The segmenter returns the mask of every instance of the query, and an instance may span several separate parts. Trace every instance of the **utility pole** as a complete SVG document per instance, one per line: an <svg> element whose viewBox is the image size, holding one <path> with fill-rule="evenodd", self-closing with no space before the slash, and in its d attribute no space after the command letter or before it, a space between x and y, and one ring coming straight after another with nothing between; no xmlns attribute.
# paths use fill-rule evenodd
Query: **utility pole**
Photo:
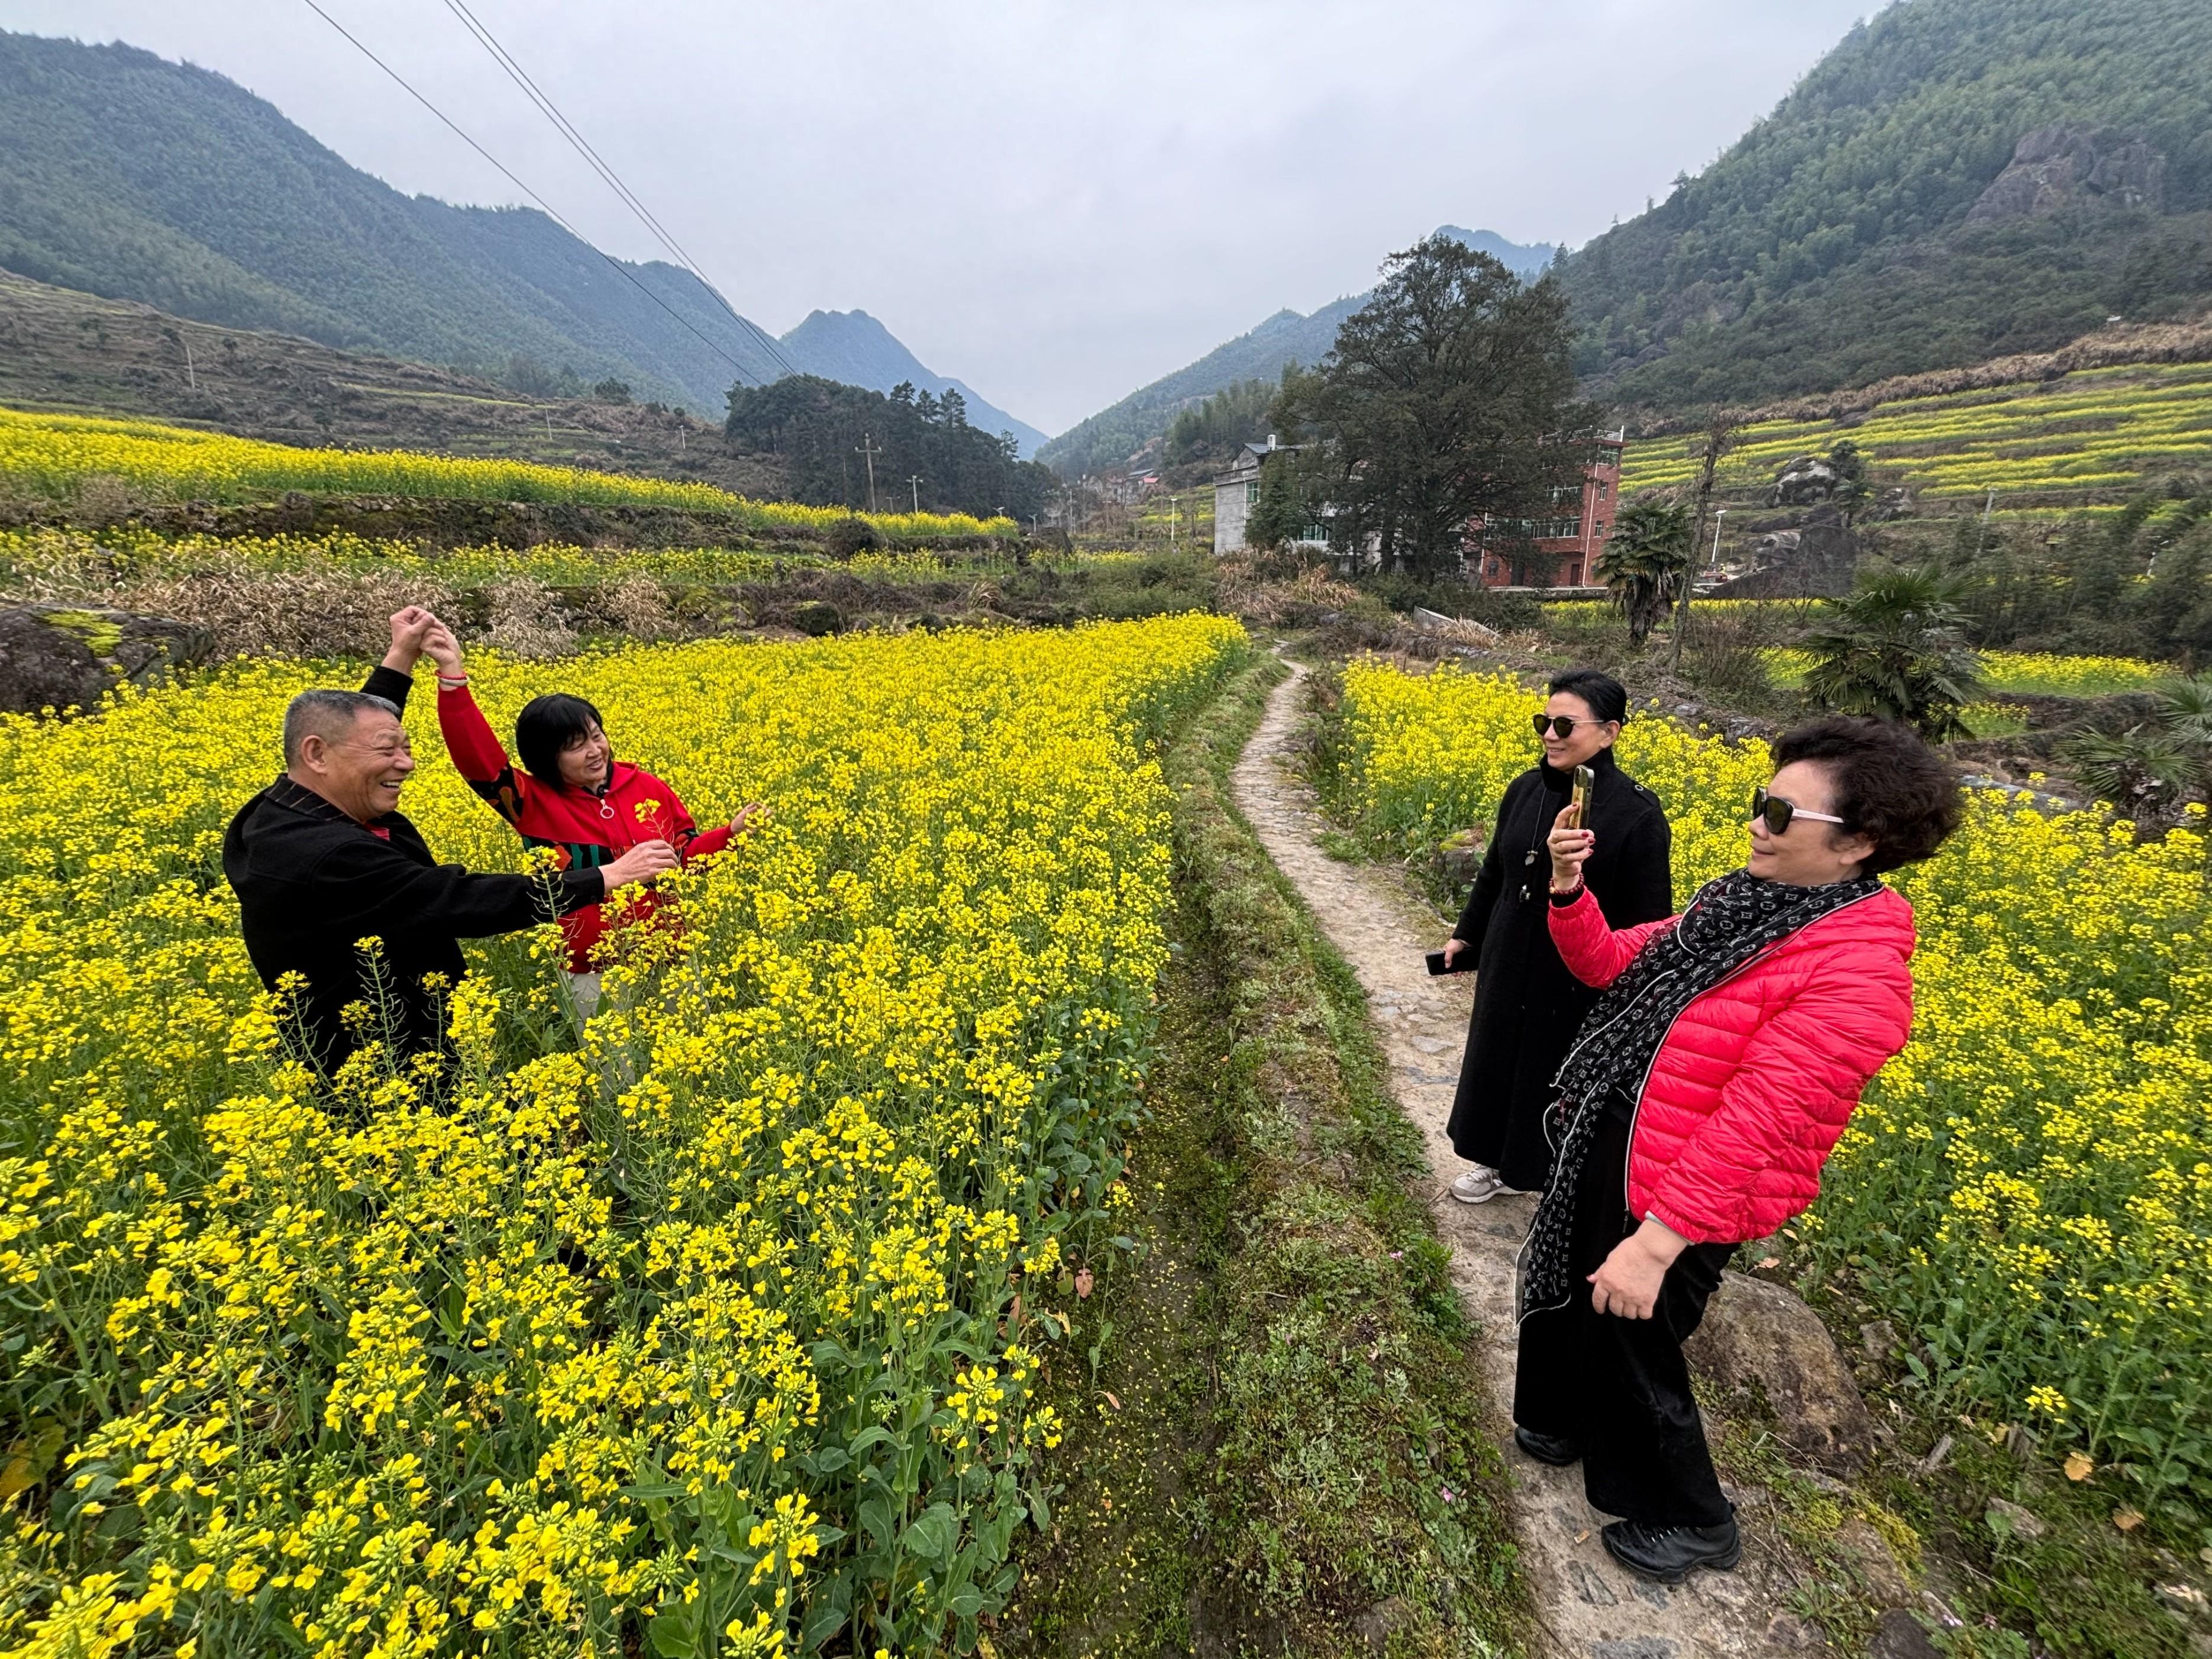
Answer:
<svg viewBox="0 0 2212 1659"><path fill-rule="evenodd" d="M922 475L910 475L909 481L913 494L913 510L916 514L920 514L918 490L919 483L926 480Z"/></svg>
<svg viewBox="0 0 2212 1659"><path fill-rule="evenodd" d="M193 392L197 392L196 373L188 336L184 335L180 330L179 337L187 361L188 385Z"/></svg>
<svg viewBox="0 0 2212 1659"><path fill-rule="evenodd" d="M878 511L877 497L872 470L874 454L884 453L881 449L872 447L872 434L864 433L864 445L856 447L863 453L866 462L869 497L869 508L872 514Z"/></svg>
<svg viewBox="0 0 2212 1659"><path fill-rule="evenodd" d="M1179 497L1171 494L1170 498L1170 550L1172 554L1176 549L1179 528Z"/></svg>
<svg viewBox="0 0 2212 1659"><path fill-rule="evenodd" d="M1981 516L1976 546L1976 559L1979 559L1984 550L1987 532L1993 509L1996 489L1993 486L1989 489L1984 513Z"/></svg>
<svg viewBox="0 0 2212 1659"><path fill-rule="evenodd" d="M1723 524L1729 508L1722 507L1715 511L1715 534L1709 562L1709 573L1717 574L1717 559L1722 534Z"/></svg>
<svg viewBox="0 0 2212 1659"><path fill-rule="evenodd" d="M1672 647L1671 669L1679 673L1684 641L1688 625L1696 575L1695 562L1696 539L1701 534L1703 520L1709 508L1717 467L1722 458L1734 447L1743 424L1741 417L1725 410L1716 411L1709 422L1702 456L1692 526L1692 545L1682 574L1682 586Z"/></svg>

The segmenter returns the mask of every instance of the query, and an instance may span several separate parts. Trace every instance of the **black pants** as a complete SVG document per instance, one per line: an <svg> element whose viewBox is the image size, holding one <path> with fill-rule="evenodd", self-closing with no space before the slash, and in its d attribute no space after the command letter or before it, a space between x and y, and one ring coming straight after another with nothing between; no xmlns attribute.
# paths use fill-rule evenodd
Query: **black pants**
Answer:
<svg viewBox="0 0 2212 1659"><path fill-rule="evenodd" d="M1717 1525L1732 1515L1712 1464L1681 1346L1697 1328L1735 1246L1694 1243L1681 1253L1665 1276L1652 1319L1640 1320L1595 1313L1585 1279L1638 1224L1624 1206L1624 1176L1630 1124L1620 1115L1608 1115L1583 1166L1572 1224L1573 1296L1566 1307L1532 1315L1520 1323L1513 1419L1533 1432L1565 1438L1582 1447L1586 1497L1594 1509L1656 1527Z"/></svg>

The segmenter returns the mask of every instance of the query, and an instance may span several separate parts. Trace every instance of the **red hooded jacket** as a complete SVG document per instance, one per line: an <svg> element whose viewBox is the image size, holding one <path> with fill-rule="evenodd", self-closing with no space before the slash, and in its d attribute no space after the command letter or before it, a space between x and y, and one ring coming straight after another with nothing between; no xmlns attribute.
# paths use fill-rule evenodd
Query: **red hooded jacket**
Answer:
<svg viewBox="0 0 2212 1659"><path fill-rule="evenodd" d="M477 792L520 834L528 848L553 848L561 870L599 867L641 842L666 840L684 862L721 851L732 835L726 824L701 834L675 791L656 776L622 762L612 763L606 786L595 793L544 781L515 767L465 685L439 690L438 710L443 739L458 769ZM592 951L607 930L605 907L592 904L562 917L571 972L593 971ZM653 896L643 893L633 900L634 914L640 919L651 913Z"/></svg>
<svg viewBox="0 0 2212 1659"><path fill-rule="evenodd" d="M1723 982L1691 1002L1664 1036L1637 1099L1628 1158L1626 1202L1632 1216L1653 1217L1693 1243L1741 1243L1769 1235L1817 1198L1820 1171L1867 1085L1910 1037L1914 920L1909 902L1887 887L1812 922L1757 955ZM1563 961L1577 977L1593 987L1610 986L1652 938L1676 925L1679 916L1613 932L1586 889L1570 904L1552 906L1549 926Z"/></svg>

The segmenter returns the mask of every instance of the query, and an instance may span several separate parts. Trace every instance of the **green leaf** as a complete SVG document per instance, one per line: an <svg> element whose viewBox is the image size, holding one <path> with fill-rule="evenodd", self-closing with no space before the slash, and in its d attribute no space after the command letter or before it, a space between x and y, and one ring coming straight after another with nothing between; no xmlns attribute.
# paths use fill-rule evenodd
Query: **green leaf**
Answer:
<svg viewBox="0 0 2212 1659"><path fill-rule="evenodd" d="M811 1608L802 1624L799 1646L802 1653L812 1653L819 1650L844 1625L848 1615L845 1608L833 1602L817 1605Z"/></svg>
<svg viewBox="0 0 2212 1659"><path fill-rule="evenodd" d="M950 1505L942 1503L932 1505L908 1528L902 1540L902 1548L917 1559L932 1563L941 1563L950 1559L957 1546L959 1529L958 1517Z"/></svg>
<svg viewBox="0 0 2212 1659"><path fill-rule="evenodd" d="M648 1626L648 1646L661 1659L696 1659L702 1652L699 1626L703 1603L673 1603L653 1618Z"/></svg>

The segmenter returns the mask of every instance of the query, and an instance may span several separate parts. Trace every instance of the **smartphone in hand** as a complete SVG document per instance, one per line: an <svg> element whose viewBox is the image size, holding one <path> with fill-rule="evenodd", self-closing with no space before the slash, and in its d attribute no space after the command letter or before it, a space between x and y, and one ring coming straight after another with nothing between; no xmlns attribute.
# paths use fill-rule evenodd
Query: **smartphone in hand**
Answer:
<svg viewBox="0 0 2212 1659"><path fill-rule="evenodd" d="M1428 975L1433 976L1470 971L1474 967L1476 952L1470 949L1464 949L1448 964L1445 951L1440 950L1426 953L1425 959Z"/></svg>
<svg viewBox="0 0 2212 1659"><path fill-rule="evenodd" d="M1574 828L1588 828L1588 807L1595 786L1595 770L1585 764L1577 766L1573 769L1571 803L1575 811Z"/></svg>

